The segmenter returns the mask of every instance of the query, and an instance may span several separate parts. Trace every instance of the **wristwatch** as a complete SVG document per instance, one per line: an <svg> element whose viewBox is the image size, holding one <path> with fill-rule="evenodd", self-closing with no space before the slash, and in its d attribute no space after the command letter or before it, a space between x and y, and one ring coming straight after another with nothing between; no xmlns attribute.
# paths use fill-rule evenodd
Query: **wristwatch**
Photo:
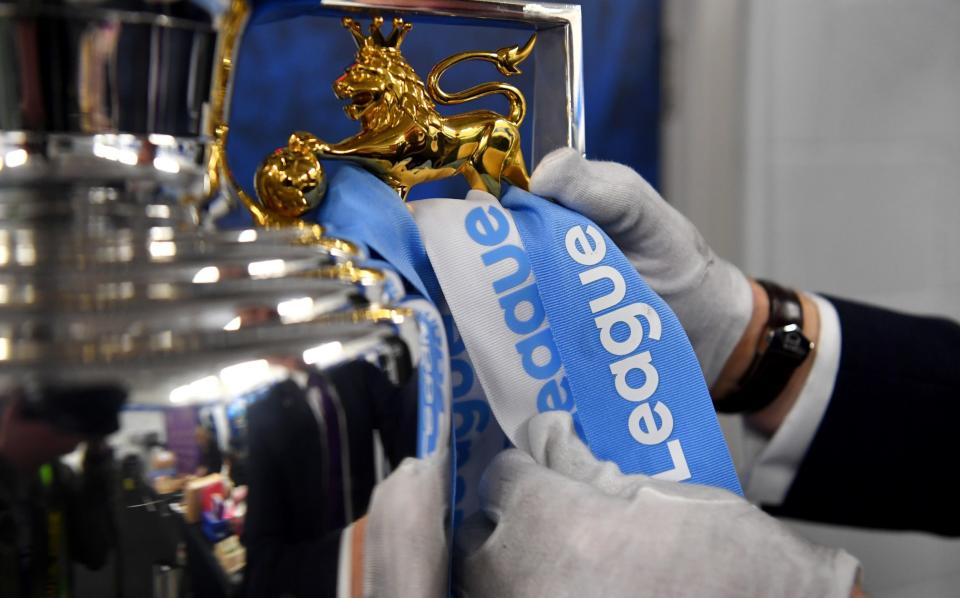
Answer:
<svg viewBox="0 0 960 598"><path fill-rule="evenodd" d="M757 279L757 283L765 290L769 299L769 315L762 341L749 368L739 382L737 391L714 404L717 411L724 413L753 413L766 407L780 395L795 371L807 358L814 348L814 344L803 334L803 312L799 297L795 291L780 286L772 282Z"/></svg>

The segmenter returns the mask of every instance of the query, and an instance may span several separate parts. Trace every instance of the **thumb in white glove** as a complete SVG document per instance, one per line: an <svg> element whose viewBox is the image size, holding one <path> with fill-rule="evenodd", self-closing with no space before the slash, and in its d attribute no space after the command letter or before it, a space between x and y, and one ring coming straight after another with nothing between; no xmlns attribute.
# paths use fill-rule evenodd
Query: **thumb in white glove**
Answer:
<svg viewBox="0 0 960 598"><path fill-rule="evenodd" d="M425 459L407 458L385 479L375 487L367 515L343 533L354 537L347 556L341 544L341 565L338 580L338 596L362 596L366 598L443 598L448 592L449 562L448 519L449 515L450 471L449 452L441 451ZM362 581L354 578L352 569L362 567ZM357 531L362 537L357 540Z"/></svg>
<svg viewBox="0 0 960 598"><path fill-rule="evenodd" d="M561 597L603 596L612 598L641 596L784 597L850 597L858 568L857 560L843 551L816 546L794 535L790 530L746 501L722 489L666 482L639 475L623 476L612 463L601 463L594 458L573 431L571 416L564 412L548 412L534 417L528 425L533 458L517 450L504 451L489 467L481 487L481 501L487 524L474 520L458 535L460 554L454 571L458 594L469 598L550 596Z"/></svg>
<svg viewBox="0 0 960 598"><path fill-rule="evenodd" d="M716 256L692 223L663 200L657 192L635 171L621 164L587 160L571 148L555 150L543 159L532 175L531 192L554 200L596 222L609 235L651 287L665 300L678 317L689 337L709 385L713 385L731 353L743 334L752 313L752 293L748 280L736 267Z"/></svg>

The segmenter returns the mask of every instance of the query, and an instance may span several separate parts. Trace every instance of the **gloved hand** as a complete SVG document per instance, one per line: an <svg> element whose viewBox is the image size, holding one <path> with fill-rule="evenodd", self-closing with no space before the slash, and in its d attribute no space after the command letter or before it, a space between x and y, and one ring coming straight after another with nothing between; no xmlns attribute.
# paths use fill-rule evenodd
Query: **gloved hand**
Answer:
<svg viewBox="0 0 960 598"><path fill-rule="evenodd" d="M461 597L477 598L606 596L610 598L644 596L779 597L850 597L859 565L856 560L844 551L816 546L802 539L762 511L729 492L715 488L661 481L640 475L623 476L612 462L598 462L575 434L569 413L553 410L533 417L528 425L533 458L515 449L500 454L489 467L480 488L483 512L458 531L455 588Z"/></svg>
<svg viewBox="0 0 960 598"><path fill-rule="evenodd" d="M425 459L407 458L384 480L375 487L365 522L365 530L361 549L354 555L362 554L362 594L355 588L343 595L383 598L405 597L442 598L447 595L449 568L449 545L447 531L449 512L450 476L449 457L443 450ZM338 579L339 585L350 580Z"/></svg>
<svg viewBox="0 0 960 598"><path fill-rule="evenodd" d="M690 221L664 201L656 191L637 173L626 166L610 162L588 161L572 148L555 150L545 157L533 173L531 180L531 192L553 200L593 220L608 234L647 282L672 308L686 331L703 370L708 385L712 386L748 324L753 308L752 293L748 280L736 267L716 256Z"/></svg>

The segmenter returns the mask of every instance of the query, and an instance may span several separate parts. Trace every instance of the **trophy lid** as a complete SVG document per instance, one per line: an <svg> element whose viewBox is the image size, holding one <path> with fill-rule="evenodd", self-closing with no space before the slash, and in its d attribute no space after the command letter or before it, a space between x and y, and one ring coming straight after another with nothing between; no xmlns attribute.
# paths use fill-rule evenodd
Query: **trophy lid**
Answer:
<svg viewBox="0 0 960 598"><path fill-rule="evenodd" d="M120 132L139 135L160 134L187 137L198 137L202 132L204 103L209 99L216 38L210 7L183 0L160 2L125 0L85 2L23 0L0 3L0 46L8 49L0 54L0 130L84 134Z"/></svg>

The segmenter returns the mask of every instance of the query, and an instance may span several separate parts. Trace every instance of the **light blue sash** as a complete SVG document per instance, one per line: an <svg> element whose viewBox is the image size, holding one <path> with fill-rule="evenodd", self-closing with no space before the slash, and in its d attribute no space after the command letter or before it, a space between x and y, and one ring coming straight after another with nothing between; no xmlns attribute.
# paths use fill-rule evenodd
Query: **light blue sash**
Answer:
<svg viewBox="0 0 960 598"><path fill-rule="evenodd" d="M389 188L369 173L350 167L340 168L331 183L327 196L315 218L326 227L329 235L347 239L365 246L371 258L364 265L383 268L385 264L400 274L408 289L387 288L388 293L398 305L413 309L417 319L419 335L419 387L417 456L422 458L432 454L440 447L452 443L450 420L452 416L448 344L442 318L436 307L437 298L442 297L419 238L418 230L405 206Z"/></svg>
<svg viewBox="0 0 960 598"><path fill-rule="evenodd" d="M599 458L615 461L624 473L643 473L662 478L717 486L742 494L698 361L681 325L666 303L649 288L626 258L600 228L577 213L516 188L511 188L501 202L512 214L535 274L541 301L564 367L587 443Z"/></svg>
<svg viewBox="0 0 960 598"><path fill-rule="evenodd" d="M503 431L517 446L525 446L522 422L539 411L563 409L573 412L578 430L598 457L616 462L624 473L643 473L665 479L714 485L741 493L695 354L672 311L646 285L620 251L598 227L584 217L518 189L510 189L500 204L488 194L472 191L466 200L422 200L405 207L390 189L365 172L345 166L334 179L318 218L334 234L367 244L373 257L387 261L403 276L410 292L431 299L444 315L452 365L454 431L458 453L457 506L461 514L474 510L477 478L490 457L503 448Z"/></svg>

